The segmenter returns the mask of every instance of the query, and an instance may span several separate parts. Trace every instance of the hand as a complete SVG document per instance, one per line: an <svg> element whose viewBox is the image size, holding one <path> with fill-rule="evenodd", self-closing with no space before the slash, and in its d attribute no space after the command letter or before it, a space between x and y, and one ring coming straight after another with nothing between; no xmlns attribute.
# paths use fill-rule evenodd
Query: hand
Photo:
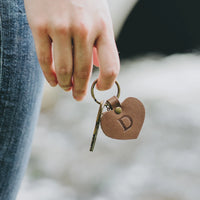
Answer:
<svg viewBox="0 0 200 200"><path fill-rule="evenodd" d="M102 90L109 89L113 84L119 72L120 65L118 53L115 42L111 19L108 6L106 0L33 0L24 0L27 16L33 35L38 59L46 79L52 87L58 85L66 91L68 91L72 89L74 98L77 100L82 100L87 91L87 86L91 75L93 62L93 56L95 59L95 63L97 66L97 59L99 62L100 72L97 84L97 89Z"/></svg>

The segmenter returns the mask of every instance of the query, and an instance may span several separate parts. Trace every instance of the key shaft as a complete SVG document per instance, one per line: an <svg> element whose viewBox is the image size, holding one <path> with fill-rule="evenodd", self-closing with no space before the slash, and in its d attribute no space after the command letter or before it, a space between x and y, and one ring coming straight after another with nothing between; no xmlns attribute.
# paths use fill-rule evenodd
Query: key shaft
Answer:
<svg viewBox="0 0 200 200"><path fill-rule="evenodd" d="M101 101L100 104L98 112L96 119L95 127L93 133L93 135L90 147L90 151L93 151L94 149L94 148L96 141L98 132L101 119L101 117L104 105L104 101Z"/></svg>

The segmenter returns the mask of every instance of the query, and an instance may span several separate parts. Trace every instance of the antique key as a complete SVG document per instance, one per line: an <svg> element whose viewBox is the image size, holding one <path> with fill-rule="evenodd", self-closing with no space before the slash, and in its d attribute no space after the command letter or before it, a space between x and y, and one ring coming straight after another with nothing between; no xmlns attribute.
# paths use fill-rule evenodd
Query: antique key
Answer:
<svg viewBox="0 0 200 200"><path fill-rule="evenodd" d="M98 132L100 123L103 110L104 106L108 107L106 108L109 109L109 105L107 103L106 105L104 101L101 101L101 102L96 99L94 93L94 88L97 82L97 80L95 80L92 85L91 88L91 94L96 103L100 104L99 105L99 108L96 120L95 127L93 133L93 135L90 147L90 151L93 151L94 149L94 147L95 145ZM120 87L118 83L116 82L118 88L118 92L117 96L119 97L120 93Z"/></svg>
<svg viewBox="0 0 200 200"><path fill-rule="evenodd" d="M104 105L104 101L101 101L100 104L96 120L95 127L93 133L92 141L91 142L90 151L93 151L94 149L94 148L96 141L97 136L99 128L100 122L101 117Z"/></svg>

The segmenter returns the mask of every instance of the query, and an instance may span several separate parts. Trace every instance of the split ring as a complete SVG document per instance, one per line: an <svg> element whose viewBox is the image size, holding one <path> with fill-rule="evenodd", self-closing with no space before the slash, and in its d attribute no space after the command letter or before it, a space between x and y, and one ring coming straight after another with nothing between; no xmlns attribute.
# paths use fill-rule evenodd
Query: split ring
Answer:
<svg viewBox="0 0 200 200"><path fill-rule="evenodd" d="M93 83L91 87L91 95L96 103L100 104L100 101L97 100L94 94L94 88L98 80L97 78ZM118 82L116 80L115 83L117 87L118 90L117 93L116 97L119 98L120 94L120 87Z"/></svg>

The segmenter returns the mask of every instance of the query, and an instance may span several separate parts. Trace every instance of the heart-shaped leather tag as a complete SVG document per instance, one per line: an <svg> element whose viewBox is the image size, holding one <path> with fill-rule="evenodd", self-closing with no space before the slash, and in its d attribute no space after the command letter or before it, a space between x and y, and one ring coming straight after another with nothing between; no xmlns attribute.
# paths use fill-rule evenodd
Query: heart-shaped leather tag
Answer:
<svg viewBox="0 0 200 200"><path fill-rule="evenodd" d="M118 114L117 113L114 109L103 113L101 119L101 127L105 135L114 139L120 139L124 140L129 139L136 139L138 136L142 127L144 121L145 115L145 110L143 104L137 99L133 97L129 97L122 102L121 105L122 112Z"/></svg>

